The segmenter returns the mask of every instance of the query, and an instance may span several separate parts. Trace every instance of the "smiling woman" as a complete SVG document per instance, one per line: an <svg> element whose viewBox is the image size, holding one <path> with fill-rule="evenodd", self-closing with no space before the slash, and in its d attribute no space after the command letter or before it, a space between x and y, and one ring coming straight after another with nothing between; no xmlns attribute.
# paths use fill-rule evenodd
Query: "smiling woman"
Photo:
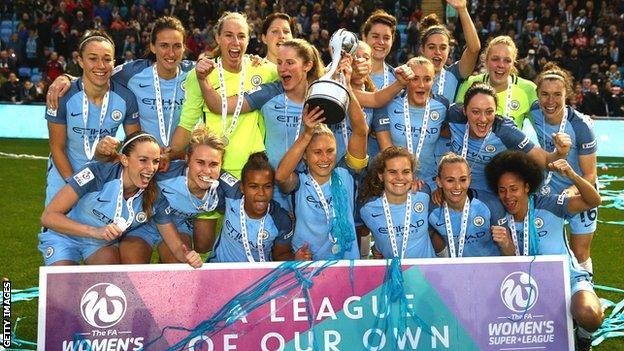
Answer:
<svg viewBox="0 0 624 351"><path fill-rule="evenodd" d="M128 135L120 151L121 155L120 163L90 163L72 176L44 211L40 220L45 228L39 236L39 248L43 255L46 265L77 265L83 259L86 264L111 264L120 263L119 238L125 233L149 220L153 220L157 225L167 244L179 260L187 262L195 267L201 266L201 259L196 252L188 250L179 239L174 226L165 210L168 206L167 201L159 194L158 189L152 178L156 174L160 160L159 148L154 137L141 131Z"/></svg>
<svg viewBox="0 0 624 351"><path fill-rule="evenodd" d="M512 38L508 36L498 36L491 40L485 49L481 57L482 60L487 69L487 73L469 77L460 87L456 99L457 102L465 102L464 96L467 90L476 82L483 82L488 84L494 88L498 97L497 101L497 114L514 121L517 126L522 129L525 118L528 118L529 111L533 102L537 100L536 93L536 87L534 83L517 76L517 71L514 65L518 54L518 50Z"/></svg>
<svg viewBox="0 0 624 351"><path fill-rule="evenodd" d="M238 13L225 12L215 26L215 36L218 47L212 54L216 62L208 68L208 58L200 60L194 73L189 74L184 84L186 92L180 123L174 134L172 150L177 157L182 157L189 141L191 132L203 115L203 122L216 134L224 137L227 142L223 168L238 178L242 168L251 153L264 150L264 124L258 111L243 113L242 106L244 93L265 83L278 79L273 64L253 64L245 54L249 41L249 27L245 16ZM208 85L217 92L224 101L229 96L235 96L238 103L233 108L223 107L217 112L206 104L202 92L200 83Z"/></svg>
<svg viewBox="0 0 624 351"><path fill-rule="evenodd" d="M430 197L430 191L427 186L416 192L412 192L412 185L418 164L415 158L407 149L399 147L389 147L382 151L375 159L371 168L364 179L360 192L359 201L361 203L360 214L363 221L370 230L375 240L375 244L372 250L377 253L374 258L430 258L435 256L428 230L428 220Z"/></svg>
<svg viewBox="0 0 624 351"><path fill-rule="evenodd" d="M317 49L304 40L300 39L292 39L282 43L277 50L277 66L280 80L260 85L252 92L245 92L241 109L241 113L257 110L261 111L266 128L265 144L270 164L276 168L283 156L294 142L300 133L302 125L302 112L308 86L322 75L324 68ZM202 82L200 86L204 95L204 100L210 110L216 113L221 113L222 105L227 104L228 111L236 108L238 101L238 96L232 96L223 104L220 94L210 85ZM277 190L274 197L287 211L292 211L291 197L284 194ZM206 64L211 73L217 64L213 61L204 59L198 65L199 70Z"/></svg>
<svg viewBox="0 0 624 351"><path fill-rule="evenodd" d="M65 184L65 180L94 157L97 144L104 136L115 135L122 122L126 135L139 129L136 99L130 91L121 85L110 82L114 64L114 46L109 36L103 31L91 31L84 36L79 46L79 62L83 70L83 76L72 83L69 92L59 100L58 108L47 107L46 118L48 122L51 155L47 180L46 197L46 206Z"/></svg>
<svg viewBox="0 0 624 351"><path fill-rule="evenodd" d="M368 17L363 26L363 41L367 43L372 49L372 71L370 74L376 87L379 89L384 88L396 80L393 70L385 61L393 44L397 21L395 17L387 13L383 10L377 10Z"/></svg>

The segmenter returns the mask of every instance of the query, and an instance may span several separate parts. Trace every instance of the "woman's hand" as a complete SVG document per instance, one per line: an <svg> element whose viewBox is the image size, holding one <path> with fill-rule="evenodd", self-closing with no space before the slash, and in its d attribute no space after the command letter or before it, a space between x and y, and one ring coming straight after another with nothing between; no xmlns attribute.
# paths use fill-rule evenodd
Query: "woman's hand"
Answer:
<svg viewBox="0 0 624 351"><path fill-rule="evenodd" d="M95 230L90 236L96 239L104 240L108 241L112 241L116 239L122 235L123 231L117 224L112 223L102 227L95 228Z"/></svg>
<svg viewBox="0 0 624 351"><path fill-rule="evenodd" d="M197 62L196 67L196 74L199 81L201 81L205 80L208 76L216 67L217 66L215 61L211 59L206 57L203 57Z"/></svg>
<svg viewBox="0 0 624 351"><path fill-rule="evenodd" d="M306 241L302 247L295 252L295 260L300 261L311 261L312 259L312 254L309 248L309 245Z"/></svg>

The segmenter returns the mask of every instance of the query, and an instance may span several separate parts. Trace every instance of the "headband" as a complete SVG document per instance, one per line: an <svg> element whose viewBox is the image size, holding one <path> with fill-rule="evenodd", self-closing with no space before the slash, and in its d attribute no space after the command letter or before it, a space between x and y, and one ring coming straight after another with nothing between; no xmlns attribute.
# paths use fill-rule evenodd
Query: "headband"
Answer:
<svg viewBox="0 0 624 351"><path fill-rule="evenodd" d="M149 133L141 132L136 135L132 137L126 141L124 143L120 149L119 153L123 153L124 149L128 146L133 142L139 138L143 137L147 137L151 139L155 142L158 143L157 139Z"/></svg>
<svg viewBox="0 0 624 351"><path fill-rule="evenodd" d="M564 77L558 74L554 73L549 73L547 74L546 74L541 78L546 79L555 79L560 80L565 82L565 81Z"/></svg>
<svg viewBox="0 0 624 351"><path fill-rule="evenodd" d="M77 51L81 52L84 46L85 45L92 40L105 41L113 45L114 48L114 43L111 42L111 40L103 36L99 35L94 35L84 39L80 44L79 46L79 50Z"/></svg>
<svg viewBox="0 0 624 351"><path fill-rule="evenodd" d="M450 39L450 37L448 31L444 27L438 26L433 26L424 33L422 37L422 42L425 42L428 37L435 34L442 34L446 36Z"/></svg>

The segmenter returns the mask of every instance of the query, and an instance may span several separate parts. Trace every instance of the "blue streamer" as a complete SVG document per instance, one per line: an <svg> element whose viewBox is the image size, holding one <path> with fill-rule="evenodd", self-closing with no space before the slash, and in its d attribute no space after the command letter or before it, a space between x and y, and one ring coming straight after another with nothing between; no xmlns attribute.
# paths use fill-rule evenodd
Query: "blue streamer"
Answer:
<svg viewBox="0 0 624 351"><path fill-rule="evenodd" d="M405 293L404 285L403 272L401 268L401 259L397 257L386 260L386 270L381 292L381 302L379 302L378 313L375 319L374 328L381 330L392 336L392 342L388 343L392 346L393 350L397 350L399 336L404 335L407 327L408 313L416 324L431 336L430 328L416 313L413 308L410 309ZM392 306L398 304L399 310L398 321L395 320L391 312ZM398 326L396 335L389 330L393 326ZM375 333L373 336L373 341L379 343L379 336Z"/></svg>
<svg viewBox="0 0 624 351"><path fill-rule="evenodd" d="M11 332L11 340L13 345L22 346L32 346L36 347L38 345L34 342L32 342L27 340L21 339L17 337L17 328L20 321L25 318L22 317L18 317L15 322L15 326ZM31 349L17 349L11 348L11 350L33 350Z"/></svg>
<svg viewBox="0 0 624 351"><path fill-rule="evenodd" d="M348 207L348 199L343 181L335 170L333 170L331 176L331 185L332 201L335 215L332 218L330 231L337 241L336 244L339 245L339 251L334 256L335 259L340 259L344 258L344 253L350 251L355 238L355 229L349 222L345 214L351 213Z"/></svg>
<svg viewBox="0 0 624 351"><path fill-rule="evenodd" d="M527 299L527 303L522 314L522 315L517 318L509 317L507 319L513 322L518 322L523 320L527 313L529 308L529 304L531 300L534 293L534 289L532 284L529 290L529 294ZM533 265L537 257L538 256L533 256L532 259L529 264L529 268L528 272L529 278L529 282L532 278L532 271ZM531 223L533 223L532 220Z"/></svg>
<svg viewBox="0 0 624 351"><path fill-rule="evenodd" d="M289 261L283 263L268 273L235 296L210 318L200 323L195 328L187 328L179 326L166 326L158 337L145 344L144 349L147 349L162 338L167 330L175 330L189 332L189 335L170 347L169 350L181 350L194 338L201 335L209 336L219 332L228 327L244 316L274 299L285 296L298 289L303 292L306 302L306 309L308 313L308 321L314 334L314 312L309 290L313 285L313 278L317 276L328 267L333 265L338 261L326 261L318 266L313 266L312 262ZM317 338L314 339L313 349L318 349L316 342Z"/></svg>
<svg viewBox="0 0 624 351"><path fill-rule="evenodd" d="M39 297L39 288L37 287L33 287L31 288L19 290L15 289L14 288L11 292L11 302L14 303L14 302L29 301L31 300Z"/></svg>
<svg viewBox="0 0 624 351"><path fill-rule="evenodd" d="M600 328L592 334L593 338L592 345L595 346L610 338L624 337L624 299L619 302L620 303L615 304L611 301L605 299L601 299L605 308L613 307L613 308L609 316L605 318Z"/></svg>
<svg viewBox="0 0 624 351"><path fill-rule="evenodd" d="M529 239L529 255L534 256L539 254L539 237L535 223L535 195L529 195L528 211Z"/></svg>

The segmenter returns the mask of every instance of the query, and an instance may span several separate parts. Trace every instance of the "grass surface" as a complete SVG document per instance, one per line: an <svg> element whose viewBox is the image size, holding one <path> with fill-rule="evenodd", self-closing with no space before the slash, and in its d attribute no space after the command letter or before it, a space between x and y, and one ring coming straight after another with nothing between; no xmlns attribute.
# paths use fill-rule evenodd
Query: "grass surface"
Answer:
<svg viewBox="0 0 624 351"><path fill-rule="evenodd" d="M22 159L0 158L0 183L3 190L0 194L0 202L2 209L0 219L0 276L11 280L13 289L22 289L38 285L38 269L43 261L37 247L37 235L40 229L39 217L43 209L45 185L46 161ZM600 223L593 243L592 250L595 278L595 283L624 289L624 261L620 255L624 250L624 226ZM18 338L34 341L37 335L37 300L13 304L12 319L14 324L17 317L22 317L17 332ZM48 144L45 140L0 139L0 152L44 156L48 155ZM613 166L607 171L599 170L599 175L608 175L623 179L610 182L608 190L622 190L624 186L624 164ZM598 217L605 221L624 221L624 211L613 208L601 208ZM624 338L607 340L594 349L601 351L614 351L624 350ZM616 302L624 299L624 294L609 293L597 291L599 296ZM599 162L624 162L624 159L600 159Z"/></svg>

